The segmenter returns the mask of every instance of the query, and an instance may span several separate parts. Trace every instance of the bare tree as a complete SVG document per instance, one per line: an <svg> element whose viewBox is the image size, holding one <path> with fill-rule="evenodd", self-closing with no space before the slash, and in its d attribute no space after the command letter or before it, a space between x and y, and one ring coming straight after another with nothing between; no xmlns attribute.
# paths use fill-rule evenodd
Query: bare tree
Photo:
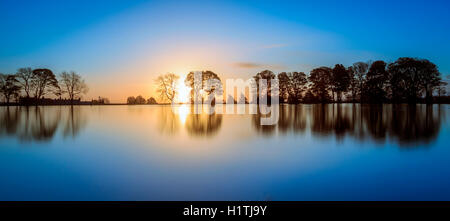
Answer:
<svg viewBox="0 0 450 221"><path fill-rule="evenodd" d="M73 72L67 73L69 72L61 72L60 77L61 85L63 93L67 93L69 97L69 99L73 101L74 99L78 98L81 94L85 94L88 92L88 88L81 76L72 71Z"/></svg>
<svg viewBox="0 0 450 221"><path fill-rule="evenodd" d="M31 93L33 89L33 80L35 77L35 76L32 69L28 67L26 68L19 68L16 74L19 85L20 85L25 93L26 97L29 98Z"/></svg>
<svg viewBox="0 0 450 221"><path fill-rule="evenodd" d="M159 76L156 80L157 87L157 91L161 99L160 100L173 102L176 96L177 92L177 90L176 85L179 78L180 77L172 73L169 73L164 75Z"/></svg>

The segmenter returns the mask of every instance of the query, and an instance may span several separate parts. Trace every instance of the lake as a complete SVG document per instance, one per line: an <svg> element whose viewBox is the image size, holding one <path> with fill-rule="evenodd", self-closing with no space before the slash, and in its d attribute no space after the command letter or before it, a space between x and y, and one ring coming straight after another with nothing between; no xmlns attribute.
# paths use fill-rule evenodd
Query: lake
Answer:
<svg viewBox="0 0 450 221"><path fill-rule="evenodd" d="M185 105L176 106L173 111L170 105L156 105L128 106L124 105L84 106L0 107L0 200L450 200L450 105L387 105L329 104L325 105L281 105L277 125L260 126L261 114L192 114L192 107Z"/></svg>

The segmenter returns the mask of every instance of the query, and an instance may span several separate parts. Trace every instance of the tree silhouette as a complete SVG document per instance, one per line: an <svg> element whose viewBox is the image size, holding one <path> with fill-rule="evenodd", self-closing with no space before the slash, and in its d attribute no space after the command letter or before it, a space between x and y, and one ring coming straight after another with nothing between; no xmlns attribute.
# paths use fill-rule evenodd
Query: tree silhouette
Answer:
<svg viewBox="0 0 450 221"><path fill-rule="evenodd" d="M306 89L307 81L308 81L306 76L305 73L301 72L292 72L288 74L288 75L291 80L292 84L292 88L293 89L289 90L290 94L290 99L289 103L295 103L293 104L299 103L300 100L302 96L302 94L305 90Z"/></svg>
<svg viewBox="0 0 450 221"><path fill-rule="evenodd" d="M60 94L67 93L68 95L70 100L72 101L82 94L86 94L88 90L88 88L81 76L72 71L73 72L67 73L69 72L62 72L60 75L61 90Z"/></svg>
<svg viewBox="0 0 450 221"><path fill-rule="evenodd" d="M290 93L289 92L293 87L291 80L288 76L286 72L280 72L277 77L279 82L279 88L280 92L279 94L280 100L279 98L280 103L284 103L287 101L288 101Z"/></svg>
<svg viewBox="0 0 450 221"><path fill-rule="evenodd" d="M415 103L418 97L421 97L422 92L425 91L427 95L427 99L431 100L432 92L435 88L439 86L439 82L441 81L440 74L437 70L436 66L427 60L422 60L414 58L402 57L395 62L388 65L388 71L390 75L389 78L390 87L392 92L392 99L397 102L402 101L406 101L410 103Z"/></svg>
<svg viewBox="0 0 450 221"><path fill-rule="evenodd" d="M446 90L446 86L449 84L446 82L441 81L439 87L437 88L437 92L439 97L444 96L445 96L447 92Z"/></svg>
<svg viewBox="0 0 450 221"><path fill-rule="evenodd" d="M431 62L425 59L421 59L423 60L420 60L421 65L420 66L419 77L420 79L421 89L425 91L425 98L427 103L428 103L432 102L433 92L434 90L439 88L441 86L442 82L441 74L438 70L437 66Z"/></svg>
<svg viewBox="0 0 450 221"><path fill-rule="evenodd" d="M307 82L307 80L306 75L302 72L280 72L277 77L279 81L280 97L280 101L282 102L295 103L293 104L299 103L306 86Z"/></svg>
<svg viewBox="0 0 450 221"><path fill-rule="evenodd" d="M135 100L135 104L145 104L146 102L145 98L144 98L140 95L138 96L137 96Z"/></svg>
<svg viewBox="0 0 450 221"><path fill-rule="evenodd" d="M18 97L21 87L17 84L19 83L17 80L15 75L8 75L0 74L0 92L4 97L7 104L9 104L12 97Z"/></svg>
<svg viewBox="0 0 450 221"><path fill-rule="evenodd" d="M365 102L376 103L380 103L386 101L387 92L386 94L387 89L388 73L386 70L386 63L383 61L376 61L371 64L369 71L367 73L363 91L363 98L362 98Z"/></svg>
<svg viewBox="0 0 450 221"><path fill-rule="evenodd" d="M147 104L157 104L157 100L156 102L155 98L151 97L147 100Z"/></svg>
<svg viewBox="0 0 450 221"><path fill-rule="evenodd" d="M341 103L342 98L342 94L347 91L350 85L351 81L351 77L349 73L345 67L341 64L336 64L332 71L332 77L331 82L334 89L336 93L337 101Z"/></svg>
<svg viewBox="0 0 450 221"><path fill-rule="evenodd" d="M21 86L23 91L24 91L27 98L30 98L31 93L34 88L33 81L34 78L35 80L35 76L31 68L27 67L29 68L19 68L16 74L17 78L18 81Z"/></svg>
<svg viewBox="0 0 450 221"><path fill-rule="evenodd" d="M260 88L260 82L259 82L262 78L262 80L266 80L266 91L262 93L266 93L264 94L260 94L257 99L259 104L259 100L260 96L267 96L267 102L270 102L271 90L271 79L275 79L275 75L272 71L268 70L264 70L264 71L258 73L253 77L256 83L257 84L253 86L257 88L256 89L258 94L261 93Z"/></svg>
<svg viewBox="0 0 450 221"><path fill-rule="evenodd" d="M309 88L306 92L304 97L302 101L304 102L302 103L314 103L318 101L318 98L314 95L310 89Z"/></svg>
<svg viewBox="0 0 450 221"><path fill-rule="evenodd" d="M162 101L166 101L173 102L176 96L177 92L177 90L176 85L179 78L180 77L172 73L168 73L168 74L157 76L159 77L155 80L157 85L157 93L159 93L160 98Z"/></svg>
<svg viewBox="0 0 450 221"><path fill-rule="evenodd" d="M311 83L311 90L318 98L321 103L324 103L330 100L329 92L331 83L331 79L332 69L331 69L327 67L322 67L311 70L309 78L308 79Z"/></svg>
<svg viewBox="0 0 450 221"><path fill-rule="evenodd" d="M58 86L58 82L56 78L56 77L51 70L47 69L37 69L33 70L34 78L33 78L32 82L34 89L34 96L36 99L40 99L47 93L52 89L60 87Z"/></svg>
<svg viewBox="0 0 450 221"><path fill-rule="evenodd" d="M353 74L351 82L352 96L353 102L354 102L361 99L361 97L363 86L365 82L365 77L367 73L369 68L369 64L364 62L357 62L352 65L350 74Z"/></svg>
<svg viewBox="0 0 450 221"><path fill-rule="evenodd" d="M127 104L136 104L136 98L133 96L131 96L127 98Z"/></svg>

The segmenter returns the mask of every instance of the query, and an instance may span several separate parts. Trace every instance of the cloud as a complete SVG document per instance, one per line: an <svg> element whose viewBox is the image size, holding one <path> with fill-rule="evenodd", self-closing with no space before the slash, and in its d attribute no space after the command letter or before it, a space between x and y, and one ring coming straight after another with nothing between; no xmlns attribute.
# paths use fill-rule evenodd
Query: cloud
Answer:
<svg viewBox="0 0 450 221"><path fill-rule="evenodd" d="M260 68L264 66L265 65L249 62L238 62L233 65L240 68Z"/></svg>
<svg viewBox="0 0 450 221"><path fill-rule="evenodd" d="M233 66L240 68L253 69L251 68L270 69L280 70L285 68L285 66L284 65L272 64L262 64L250 62L237 62L233 64L235 65Z"/></svg>

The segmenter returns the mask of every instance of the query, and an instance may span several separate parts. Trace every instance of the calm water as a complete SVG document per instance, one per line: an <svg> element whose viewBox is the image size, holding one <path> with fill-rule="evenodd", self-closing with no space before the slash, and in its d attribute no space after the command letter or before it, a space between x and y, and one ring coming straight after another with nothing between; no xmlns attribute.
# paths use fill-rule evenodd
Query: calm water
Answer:
<svg viewBox="0 0 450 221"><path fill-rule="evenodd" d="M315 105L281 106L279 124L272 126L260 126L260 115L192 115L190 106L178 106L174 114L169 106L87 106L63 107L57 106L35 107L0 107L0 200L450 200L450 105L416 106L399 105L365 106L348 104L336 105Z"/></svg>

